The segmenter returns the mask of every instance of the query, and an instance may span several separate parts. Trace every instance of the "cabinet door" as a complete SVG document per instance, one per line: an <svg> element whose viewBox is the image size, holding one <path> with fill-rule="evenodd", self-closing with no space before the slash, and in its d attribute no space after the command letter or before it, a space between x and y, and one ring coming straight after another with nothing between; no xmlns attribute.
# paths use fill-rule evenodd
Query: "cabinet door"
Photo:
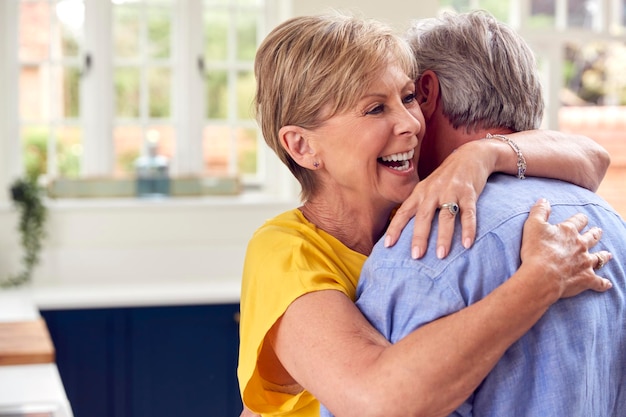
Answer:
<svg viewBox="0 0 626 417"><path fill-rule="evenodd" d="M126 309L88 309L87 310L41 311L41 315L46 321L55 349L56 361L63 384L75 417L127 417L125 397L125 384L128 376L124 352L124 341L121 335L125 334L126 318Z"/></svg>
<svg viewBox="0 0 626 417"><path fill-rule="evenodd" d="M133 416L169 417L174 416L239 416L242 409L236 375L238 351L238 324L234 318L239 309L238 305L197 306L148 308L137 308L132 310L128 323L129 355L133 378L129 382L132 395Z"/></svg>
<svg viewBox="0 0 626 417"><path fill-rule="evenodd" d="M176 416L195 417L238 417L242 409L236 375L238 351L238 324L236 320L239 305L217 305L53 311L41 311L42 316L46 319L55 348L58 368L75 417L169 417Z"/></svg>

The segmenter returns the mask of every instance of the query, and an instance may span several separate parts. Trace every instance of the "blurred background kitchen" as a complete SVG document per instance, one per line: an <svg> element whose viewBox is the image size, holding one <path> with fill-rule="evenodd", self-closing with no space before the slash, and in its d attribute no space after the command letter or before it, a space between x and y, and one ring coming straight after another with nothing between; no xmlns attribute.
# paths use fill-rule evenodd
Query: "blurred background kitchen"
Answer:
<svg viewBox="0 0 626 417"><path fill-rule="evenodd" d="M235 377L239 286L243 257L249 236L266 219L299 203L297 183L264 144L250 110L254 90L253 61L256 47L270 29L289 16L316 13L330 7L353 10L387 21L402 30L412 18L433 16L445 9L464 11L482 7L517 29L531 45L540 63L547 106L543 127L584 134L601 143L611 154L612 165L598 192L626 217L626 0L462 0L416 1L330 0L314 2L301 0L0 0L0 281L23 268L18 218L9 190L17 178L34 178L45 189L46 237L30 282L18 289L0 290L5 296L20 291L46 321L54 346L61 380L75 416L237 416L241 408ZM0 416L3 408L3 369L0 365Z"/></svg>

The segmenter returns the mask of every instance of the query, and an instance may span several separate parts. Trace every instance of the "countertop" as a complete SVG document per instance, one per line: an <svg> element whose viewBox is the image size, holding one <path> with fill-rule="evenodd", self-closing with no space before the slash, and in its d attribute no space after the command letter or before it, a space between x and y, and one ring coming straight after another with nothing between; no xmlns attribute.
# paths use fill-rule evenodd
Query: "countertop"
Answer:
<svg viewBox="0 0 626 417"><path fill-rule="evenodd" d="M40 310L78 309L83 308L106 308L205 304L235 304L240 302L241 279L226 279L218 280L214 279L203 281L184 280L176 281L141 283L124 283L116 282L75 284L71 283L57 284L39 284L31 286L28 291L35 306Z"/></svg>
<svg viewBox="0 0 626 417"><path fill-rule="evenodd" d="M47 363L43 364L23 365L12 365L0 366L0 415L16 415L27 412L44 416L59 417L72 417L72 412L55 363ZM1 290L0 295L0 322L10 322L36 320L40 317L38 310L31 296L30 291L24 290Z"/></svg>

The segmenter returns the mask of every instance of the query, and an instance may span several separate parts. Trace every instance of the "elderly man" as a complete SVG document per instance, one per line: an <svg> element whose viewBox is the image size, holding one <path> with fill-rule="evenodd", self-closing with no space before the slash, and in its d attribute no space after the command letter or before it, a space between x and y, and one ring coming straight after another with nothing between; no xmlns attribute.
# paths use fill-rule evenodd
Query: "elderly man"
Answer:
<svg viewBox="0 0 626 417"><path fill-rule="evenodd" d="M513 176L493 175L477 202L477 237L471 249L463 248L457 227L453 246L445 258L431 249L419 260L411 259L413 220L407 225L395 246L386 249L380 241L364 265L359 284L357 304L378 330L394 343L419 326L477 303L497 287L518 268L524 256L519 257L523 223L532 204L540 198L547 198L551 205L550 222L560 222L581 211L587 216L590 224L603 230L603 238L597 246L595 269L612 282L613 287L605 293L588 292L555 303L532 329L509 349L475 392L452 414L458 416L503 417L583 416L624 417L626 411L626 224L606 202L591 192L570 184L548 179L530 178L521 181ZM417 21L409 34L421 71L417 84L417 93L428 129L421 150L419 165L421 179L425 178L454 150L468 142L484 138L500 141L518 156L518 178L523 178L526 167L523 150L507 137L508 132L538 128L544 107L534 58L527 45L514 31L483 11ZM454 216L459 208L453 201L441 207L441 215ZM436 233L432 233L429 248L436 246ZM455 344L455 334L450 334L448 343ZM609 262L608 251L617 259Z"/></svg>

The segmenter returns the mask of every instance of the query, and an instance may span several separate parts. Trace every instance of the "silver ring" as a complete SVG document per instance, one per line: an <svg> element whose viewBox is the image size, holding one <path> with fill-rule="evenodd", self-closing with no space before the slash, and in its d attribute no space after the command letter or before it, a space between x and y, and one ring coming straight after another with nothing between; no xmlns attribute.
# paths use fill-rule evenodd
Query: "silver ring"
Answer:
<svg viewBox="0 0 626 417"><path fill-rule="evenodd" d="M440 206L440 209L448 209L448 210L453 217L459 212L459 207L457 203L452 202L450 203L445 203Z"/></svg>
<svg viewBox="0 0 626 417"><path fill-rule="evenodd" d="M599 254L597 253L593 254L595 255L598 261L595 267L593 268L596 270L602 268L605 264L604 258Z"/></svg>

